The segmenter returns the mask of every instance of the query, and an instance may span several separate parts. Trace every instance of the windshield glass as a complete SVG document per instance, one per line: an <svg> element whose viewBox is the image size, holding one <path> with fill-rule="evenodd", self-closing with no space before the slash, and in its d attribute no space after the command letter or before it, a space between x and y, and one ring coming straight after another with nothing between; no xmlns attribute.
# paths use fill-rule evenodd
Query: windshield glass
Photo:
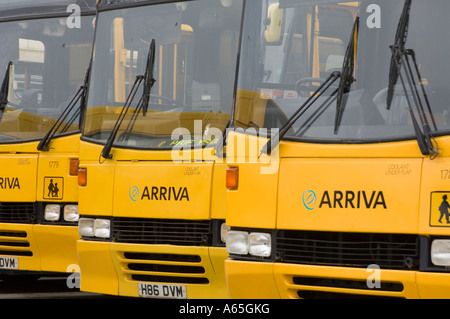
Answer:
<svg viewBox="0 0 450 319"><path fill-rule="evenodd" d="M412 139L416 137L407 100L401 82L397 81L391 106L387 108L386 100L392 52L390 48L394 43L397 28L405 1L380 0L360 1L306 0L249 0L246 7L238 86L234 125L245 128L280 128L295 111L310 97L312 92L334 71L341 71L348 44L351 38L355 19L359 17L359 31L357 35L355 63L353 74L355 80L345 95L346 102L339 127L335 131L336 107L336 97L331 94L337 89L339 80L324 93L295 123L283 138L323 142L349 143L388 140ZM429 117L435 120L436 126L430 127L434 136L450 132L449 110L450 78L446 71L448 46L450 42L450 21L445 15L450 9L450 2L443 0L417 1L412 0L406 48L414 50L422 81L416 80L416 85L423 84L431 107L431 112L426 108ZM407 87L406 94L410 95L411 88Z"/></svg>
<svg viewBox="0 0 450 319"><path fill-rule="evenodd" d="M9 70L9 85L5 88L7 95L7 104L1 112L0 123L0 143L9 143L21 140L41 139L53 125L82 84L89 64L94 31L92 23L94 17L83 16L79 18L80 24L75 27L68 26L66 17L2 22L0 28L0 81L6 81L9 61L13 63ZM78 120L73 118L71 123L62 126L66 132L79 130Z"/></svg>
<svg viewBox="0 0 450 319"><path fill-rule="evenodd" d="M154 84L151 89L148 107L145 116L140 109L133 116L143 91L141 84L135 98L117 133L116 146L142 148L165 148L175 146L183 137L175 132L192 136L192 143L208 144L215 140L206 140L199 137L212 130L221 133L230 119L232 107L242 6L242 0L223 0L217 1L201 0L184 2L131 7L99 12L98 18L94 60L88 96L88 106L83 133L84 137L103 143L109 137L137 77L146 73L147 59L152 41L155 43L153 72Z"/></svg>

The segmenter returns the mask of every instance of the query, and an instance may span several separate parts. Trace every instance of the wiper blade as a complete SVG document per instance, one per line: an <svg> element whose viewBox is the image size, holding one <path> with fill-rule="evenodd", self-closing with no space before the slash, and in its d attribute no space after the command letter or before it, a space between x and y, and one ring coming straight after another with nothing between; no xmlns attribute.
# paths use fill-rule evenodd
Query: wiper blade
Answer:
<svg viewBox="0 0 450 319"><path fill-rule="evenodd" d="M270 155L273 150L278 145L280 138L281 140L284 136L301 115L308 110L310 106L316 102L320 97L340 76L340 72L336 71L331 73L328 77L300 107L296 111L281 128L277 133L268 140L261 150L260 155L265 154Z"/></svg>
<svg viewBox="0 0 450 319"><path fill-rule="evenodd" d="M71 117L60 131L60 133L66 132L73 123L77 117L80 117L80 115L86 106L86 95L90 70L90 65L86 72L84 81L82 87L81 85L77 92L61 114L51 128L41 140L37 147L37 150L42 151L49 151L49 146L48 146L50 142L61 127L63 123L80 100L80 105L76 112L73 113Z"/></svg>
<svg viewBox="0 0 450 319"><path fill-rule="evenodd" d="M387 109L389 109L393 96L394 86L399 77L404 92L420 151L424 155L430 155L431 158L435 158L439 154L438 146L431 133L430 127L427 116L424 110L423 103L419 92L417 88L415 77L417 77L420 84L424 101L427 106L435 131L437 128L426 92L415 56L414 50L410 49L405 49L405 45L406 41L409 22L409 15L411 4L411 0L405 0L404 6L396 34L395 43L391 48L392 52L391 65L389 76L389 82L387 102ZM412 96L417 113L417 116L412 107L405 81L402 75L401 70L404 64L404 72L406 76L406 80ZM411 68L410 56L414 65L414 69ZM423 132L421 131L418 120L419 119Z"/></svg>
<svg viewBox="0 0 450 319"><path fill-rule="evenodd" d="M401 65L401 55L398 53L404 51L407 37L409 22L409 16L411 5L411 0L405 0L404 6L401 15L397 28L395 37L394 44L391 48L392 53L390 65L389 76L388 88L387 95L387 110L389 110L392 102L395 84L396 84L399 76L399 65Z"/></svg>
<svg viewBox="0 0 450 319"><path fill-rule="evenodd" d="M0 91L0 121L1 121L3 114L7 104L8 104L8 100L10 81L10 71L13 64L11 60L8 64L6 72L3 79Z"/></svg>
<svg viewBox="0 0 450 319"><path fill-rule="evenodd" d="M155 39L152 39L150 46L150 49L147 58L146 68L144 78L144 84L142 100L142 106L143 116L145 116L147 111L150 97L151 90L156 80L153 77L154 70L155 50Z"/></svg>
<svg viewBox="0 0 450 319"><path fill-rule="evenodd" d="M356 43L359 25L359 17L356 17L353 27L351 36L344 59L342 70L333 72L329 76L316 90L297 110L288 120L288 121L275 135L271 137L263 147L259 155L270 154L272 150L276 147L279 142L297 120L308 110L311 105L315 103L320 96L340 77L339 87L331 94L330 98L333 97L337 92L337 102L335 124L335 134L337 133L345 106L347 98L345 94L350 91L350 87L354 80L353 76L355 60ZM329 105L329 98L318 108L320 109L324 105Z"/></svg>
<svg viewBox="0 0 450 319"><path fill-rule="evenodd" d="M341 72L341 76L338 90L336 100L336 110L335 123L334 134L337 134L340 126L343 114L347 101L350 90L352 84L355 80L353 76L354 71L356 48L359 25L359 17L356 17L353 27L351 37L347 47Z"/></svg>
<svg viewBox="0 0 450 319"><path fill-rule="evenodd" d="M136 95L140 85L144 82L143 94L142 95L127 128L128 131L132 126L137 117L137 116L141 109L142 109L144 116L147 110L150 97L151 88L155 82L153 75L155 52L155 40L152 39L147 57L147 61L145 73L144 75L137 75L123 107L107 141L106 142L100 156L106 159L112 159L111 149L117 135L119 129Z"/></svg>

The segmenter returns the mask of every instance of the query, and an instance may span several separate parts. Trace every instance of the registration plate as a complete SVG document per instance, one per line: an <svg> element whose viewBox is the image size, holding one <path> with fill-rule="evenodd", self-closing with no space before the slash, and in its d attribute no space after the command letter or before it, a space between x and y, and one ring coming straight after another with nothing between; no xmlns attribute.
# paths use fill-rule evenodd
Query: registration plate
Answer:
<svg viewBox="0 0 450 319"><path fill-rule="evenodd" d="M0 269L18 269L18 258L16 257L4 257L0 256Z"/></svg>
<svg viewBox="0 0 450 319"><path fill-rule="evenodd" d="M139 297L160 298L187 299L186 287L183 285L158 284L155 283L138 283Z"/></svg>

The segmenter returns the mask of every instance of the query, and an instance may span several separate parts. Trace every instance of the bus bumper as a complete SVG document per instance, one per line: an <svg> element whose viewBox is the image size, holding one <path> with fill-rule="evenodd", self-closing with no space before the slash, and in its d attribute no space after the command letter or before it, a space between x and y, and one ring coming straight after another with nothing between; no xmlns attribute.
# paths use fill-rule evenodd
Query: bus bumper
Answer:
<svg viewBox="0 0 450 319"><path fill-rule="evenodd" d="M34 224L33 230L39 250L41 261L41 270L51 272L70 272L71 265L77 265L78 263L76 243L79 237L77 226L36 225Z"/></svg>
<svg viewBox="0 0 450 319"><path fill-rule="evenodd" d="M41 261L38 248L38 243L33 232L33 225L25 224L20 224L0 223L0 272L9 274L18 271L41 271Z"/></svg>
<svg viewBox="0 0 450 319"><path fill-rule="evenodd" d="M398 270L386 270L374 268L357 268L316 266L227 260L225 264L227 282L230 297L243 299L248 298L256 299L271 298L293 299L304 298L393 298L418 299L425 299L450 298L450 273L426 272Z"/></svg>
<svg viewBox="0 0 450 319"><path fill-rule="evenodd" d="M114 295L118 295L118 281L116 272L113 264L111 260L111 256L110 249L111 243L107 242L101 242L78 240L77 242L78 258L80 269L80 290L82 291Z"/></svg>
<svg viewBox="0 0 450 319"><path fill-rule="evenodd" d="M277 286L274 280L273 273L273 263L265 263L255 262L239 261L228 259L225 262L225 269L229 298L236 299L279 299L280 297Z"/></svg>
<svg viewBox="0 0 450 319"><path fill-rule="evenodd" d="M194 247L166 245L145 245L114 243L110 245L112 260L118 275L120 296L139 297L206 299L216 299L227 298L227 294L224 270L224 262L228 255L224 247Z"/></svg>

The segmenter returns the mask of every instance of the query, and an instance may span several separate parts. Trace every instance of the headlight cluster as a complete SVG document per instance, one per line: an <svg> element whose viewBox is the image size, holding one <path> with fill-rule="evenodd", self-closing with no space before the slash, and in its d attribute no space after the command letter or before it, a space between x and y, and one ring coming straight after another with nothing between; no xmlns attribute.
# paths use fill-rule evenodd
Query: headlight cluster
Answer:
<svg viewBox="0 0 450 319"><path fill-rule="evenodd" d="M264 257L269 257L271 254L271 234L267 233L257 232L250 232L229 230L227 234L226 241L226 248L228 253L232 254L245 255L249 254L253 256Z"/></svg>
<svg viewBox="0 0 450 319"><path fill-rule="evenodd" d="M93 218L80 218L78 225L78 231L81 237L94 237L101 238L105 239L110 238L111 228L111 222L109 219Z"/></svg>
<svg viewBox="0 0 450 319"><path fill-rule="evenodd" d="M44 219L47 221L59 221L62 213L64 221L69 222L76 222L79 220L78 205L74 204L65 204L67 205L59 204L46 204L44 211Z"/></svg>

